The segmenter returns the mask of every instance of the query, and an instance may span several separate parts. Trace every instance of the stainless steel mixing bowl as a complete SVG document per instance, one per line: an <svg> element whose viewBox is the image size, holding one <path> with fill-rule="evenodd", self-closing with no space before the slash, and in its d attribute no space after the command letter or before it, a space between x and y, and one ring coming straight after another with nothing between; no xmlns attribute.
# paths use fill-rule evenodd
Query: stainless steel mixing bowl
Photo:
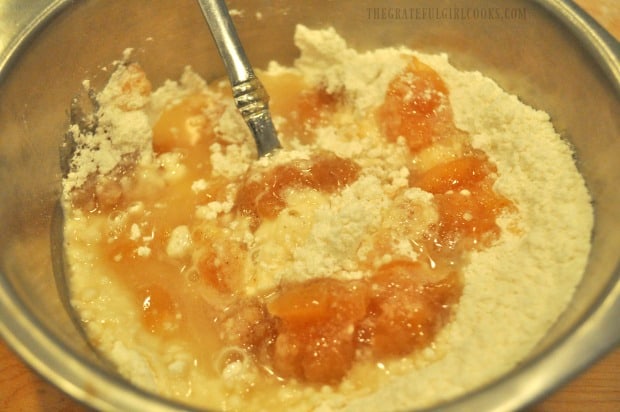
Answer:
<svg viewBox="0 0 620 412"><path fill-rule="evenodd" d="M596 218L592 239L593 247L585 277L566 312L527 360L506 376L441 408L447 410L512 410L526 406L554 390L620 342L620 278L619 261L620 227L620 71L618 43L568 1L494 1L421 0L417 1L329 1L314 2L300 1L231 1L230 7L244 12L236 20L251 61L260 68L271 59L290 64L297 53L291 41L295 22L317 27L332 25L358 49L401 44L426 51L450 52L454 64L463 69L478 69L495 78L503 88L520 96L525 102L549 112L559 132L575 146L578 165L594 198ZM161 0L145 2L138 0L31 1L5 0L0 6L0 312L0 331L4 339L40 374L78 400L98 409L143 410L155 411L182 407L131 387L93 354L63 307L63 283L56 287L53 268L59 245L54 226L61 179L59 151L69 119L68 111L72 98L80 92L82 79L91 79L94 86L101 87L109 73L101 69L120 57L124 48L131 47L155 85L178 74L189 63L207 78L221 77L224 73L199 9L193 1ZM433 15L397 19L394 11L398 8L445 10L459 8L477 11L478 15ZM513 18L501 20L482 18L483 10L496 7L516 13Z"/></svg>

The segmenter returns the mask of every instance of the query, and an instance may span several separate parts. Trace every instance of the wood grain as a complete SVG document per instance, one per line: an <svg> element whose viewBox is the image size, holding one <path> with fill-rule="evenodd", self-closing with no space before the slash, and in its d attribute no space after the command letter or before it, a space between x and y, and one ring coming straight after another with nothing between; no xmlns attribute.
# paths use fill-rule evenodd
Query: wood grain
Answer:
<svg viewBox="0 0 620 412"><path fill-rule="evenodd" d="M620 348L607 356L579 377L544 401L532 408L530 412L579 412L583 411L612 412L620 411ZM21 412L55 411L84 412L88 410L39 377L7 348L4 342L0 341L0 411ZM620 2L616 0L576 0L576 2L617 38L620 38Z"/></svg>
<svg viewBox="0 0 620 412"><path fill-rule="evenodd" d="M76 402L56 388L41 378L30 369L8 349L4 342L0 340L0 411L15 412L59 411L72 412L79 412L88 410Z"/></svg>

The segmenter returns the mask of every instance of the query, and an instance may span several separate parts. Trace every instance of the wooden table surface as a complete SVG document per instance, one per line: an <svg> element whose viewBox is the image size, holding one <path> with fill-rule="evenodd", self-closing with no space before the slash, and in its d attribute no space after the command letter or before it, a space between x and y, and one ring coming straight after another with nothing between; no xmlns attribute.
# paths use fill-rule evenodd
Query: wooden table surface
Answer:
<svg viewBox="0 0 620 412"><path fill-rule="evenodd" d="M550 397L532 408L532 412L573 412L590 411L605 412L620 411L620 348L605 357L590 369ZM0 411L20 412L55 411L88 411L86 409L36 375L0 341ZM620 0L574 0L617 38L620 38Z"/></svg>

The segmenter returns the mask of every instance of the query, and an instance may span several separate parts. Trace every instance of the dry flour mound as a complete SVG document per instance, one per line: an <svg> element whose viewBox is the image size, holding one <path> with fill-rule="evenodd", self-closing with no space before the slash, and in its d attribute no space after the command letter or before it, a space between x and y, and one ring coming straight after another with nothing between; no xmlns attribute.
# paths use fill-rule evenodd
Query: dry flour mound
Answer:
<svg viewBox="0 0 620 412"><path fill-rule="evenodd" d="M575 165L571 148L555 131L547 114L523 104L516 96L506 93L492 80L477 72L463 72L452 67L445 55L431 56L415 53L419 58L437 71L448 85L456 126L473 136L474 146L484 150L498 167L498 177L495 189L517 204L518 215L501 218L502 237L493 247L473 254L465 271L465 287L454 321L444 330L437 341L435 350L444 354L442 359L432 362L416 372L397 378L375 393L351 401L344 410L390 410L412 407L412 399L420 407L452 398L487 382L516 366L543 337L566 307L582 277L589 254L593 215L591 200L583 179ZM517 227L517 234L509 229Z"/></svg>

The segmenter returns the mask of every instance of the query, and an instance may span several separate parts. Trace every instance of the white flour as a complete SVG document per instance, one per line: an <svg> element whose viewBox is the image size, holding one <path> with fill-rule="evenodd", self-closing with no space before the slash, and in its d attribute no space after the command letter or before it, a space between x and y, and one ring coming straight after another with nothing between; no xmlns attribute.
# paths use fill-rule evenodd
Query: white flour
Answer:
<svg viewBox="0 0 620 412"><path fill-rule="evenodd" d="M464 269L464 290L454 318L440 333L434 344L418 355L396 363L395 368L410 372L385 376L371 375L381 383L375 390L356 388L355 383L364 377L364 369L355 369L339 389L308 389L283 386L270 401L293 410L318 410L385 411L426 406L463 394L511 370L528 355L564 310L581 278L588 257L593 216L590 199L582 179L573 162L571 149L554 130L547 114L528 107L477 72L460 72L450 65L446 55L426 55L403 49L386 49L359 54L332 30L312 30L299 26L294 39L302 54L292 69L270 64L273 72L288 70L301 73L311 83L324 85L327 91L344 92L353 109L336 119L336 123L351 125L345 132L358 138L353 145L337 126L324 127L317 132L317 146L357 160L367 173L332 200L310 193L291 200L289 208L297 206L300 214L309 207L312 215L287 238L278 238L263 249L263 277L248 289L276 283L287 273L312 277L332 275L350 279L366 276L354 263L365 256L364 234L387 222L392 200L424 206L433 196L416 188L406 192L408 169L383 166L402 164L406 147L402 141L379 149L377 131L365 123L364 116L383 102L389 82L406 66L406 56L414 55L437 71L448 87L456 126L473 137L473 146L483 150L497 166L496 191L510 199L519 211L499 217L502 235L492 247L472 253L470 262ZM172 371L190 367L182 349L169 350L138 330L135 314L125 314L124 294L105 273L95 278L83 275L96 264L96 258L83 246L101 241L97 226L84 231L77 219L67 221L68 257L73 269L71 284L73 302L87 325L88 333L132 381L184 400L183 384L169 381ZM169 82L146 98L139 87L133 96L120 98L113 86L101 94L100 128L93 134L82 134L72 126L79 148L64 187L65 194L82 185L90 173L107 174L127 153L139 152L147 164L150 160L151 129L158 114L174 100L205 87L201 80L188 69L179 83ZM250 138L233 106L228 106L217 127L219 133L231 136L231 146L211 146L211 162L217 175L233 177L246 173L254 156ZM170 257L186 256L192 243L188 227L178 226L168 244ZM195 211L197 216L206 221L230 211L233 201L208 203ZM254 234L237 233L251 247L280 232L285 220ZM305 159L308 155L299 142L289 142L282 159ZM422 214L415 231L421 231L437 219L435 209L421 206ZM195 180L191 189L198 193L208 188L208 181ZM415 257L415 251L403 243L396 249L404 256ZM116 298L119 315L106 313L105 305ZM223 385L195 375L193 385ZM231 398L221 402L231 408L246 408ZM208 401L210 395L193 393L192 402ZM308 239L303 248L288 247L302 239ZM356 255L351 255L352 244L361 245ZM155 355L164 351L166 361L158 361ZM228 382L240 385L247 376ZM133 236L143 236L138 228L133 228ZM261 159L257 165L266 164L271 160ZM270 163L279 164L277 155ZM137 339L142 346L130 344Z"/></svg>

